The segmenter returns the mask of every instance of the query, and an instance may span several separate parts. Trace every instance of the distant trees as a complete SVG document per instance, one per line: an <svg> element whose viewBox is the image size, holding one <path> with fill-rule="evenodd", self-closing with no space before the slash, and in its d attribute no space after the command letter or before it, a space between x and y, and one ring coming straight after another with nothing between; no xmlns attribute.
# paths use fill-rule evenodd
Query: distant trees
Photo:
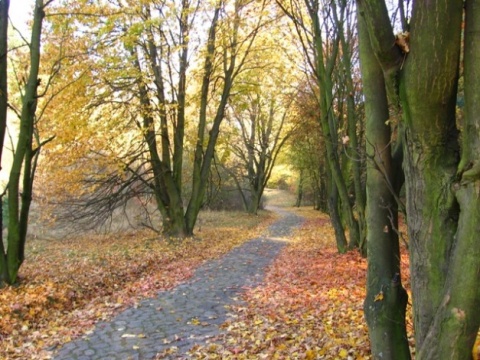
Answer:
<svg viewBox="0 0 480 360"><path fill-rule="evenodd" d="M231 172L235 178L247 212L256 214L259 208L263 192L270 177L276 159L290 133L285 128L290 107L281 96L270 97L267 91L259 87L258 92L253 92L246 96L246 102L233 107L231 119L235 126L239 128L238 140L231 144L231 150L239 159L241 170L239 174ZM244 176L248 186L248 191L244 191L242 184Z"/></svg>
<svg viewBox="0 0 480 360"><path fill-rule="evenodd" d="M79 156L93 163L98 162L86 177L80 193L72 194L73 206L88 205L109 211L125 203L131 197L151 194L162 217L162 231L169 236L182 237L192 234L200 208L203 204L211 165L215 155L215 148L232 90L237 79L244 69L250 67L257 36L264 23L271 20L265 11L266 3L236 0L231 2L221 1L211 4L202 2L180 1L173 6L157 1L130 4L128 10L120 4L75 5L57 9L61 14L81 13L70 26L77 26L77 42L89 43L88 72L92 78L81 96L90 99L75 110L83 127L77 130L97 128L90 139L83 138ZM60 156L72 144L71 139L65 139L65 147L56 149ZM57 108L58 119L68 118L63 106ZM97 211L86 213L90 220Z"/></svg>
<svg viewBox="0 0 480 360"><path fill-rule="evenodd" d="M317 95L317 117L322 130L327 179L329 211L335 230L339 252L345 252L349 248L359 247L363 249L365 244L364 207L364 188L361 175L363 158L361 158L360 143L358 139L358 119L356 115L355 91L352 66L352 28L354 21L351 4L345 1L325 5L316 0L302 2L296 1L278 1L277 3L293 23L310 71L315 82L313 93ZM351 161L354 189L349 189L349 175L344 174L342 166ZM347 130L344 144L338 139L343 125ZM345 223L349 231L350 240L347 246L343 224ZM349 157L343 157L344 148L348 148ZM353 205L351 196L352 192L355 201Z"/></svg>
<svg viewBox="0 0 480 360"><path fill-rule="evenodd" d="M293 103L297 93L297 86L299 73L290 62L285 59L293 50L281 32L278 21L270 25L259 37L259 46L255 51L255 60L251 62L249 69L242 74L233 92L226 115L229 126L225 130L227 141L224 147L231 154L223 160L223 165L233 178L241 195L245 208L249 213L256 214L260 206L263 193L270 177L278 156L293 131L293 118L298 116Z"/></svg>
<svg viewBox="0 0 480 360"><path fill-rule="evenodd" d="M288 144L288 154L289 160L293 167L299 174L296 206L300 206L304 197L309 189L313 198L313 205L315 209L328 213L328 203L326 168L323 140L321 128L318 119L318 109L316 95L313 90L308 85L300 86L299 92L295 100L296 117L294 121L296 125L293 133Z"/></svg>

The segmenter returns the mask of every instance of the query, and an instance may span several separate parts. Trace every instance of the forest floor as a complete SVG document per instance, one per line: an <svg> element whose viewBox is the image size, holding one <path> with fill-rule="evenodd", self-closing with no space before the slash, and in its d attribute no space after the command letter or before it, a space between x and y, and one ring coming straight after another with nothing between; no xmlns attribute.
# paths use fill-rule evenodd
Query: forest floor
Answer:
<svg viewBox="0 0 480 360"><path fill-rule="evenodd" d="M202 263L219 257L260 234L275 220L275 213L262 211L259 216L250 216L240 212L202 212L201 227L197 229L196 238L179 244L174 244L159 240L158 236L148 231L113 235L94 235L57 240L33 239L29 242L27 258L20 271L21 283L17 286L0 289L0 359L50 359L53 350L91 330L100 321L108 321L123 310L136 304L145 298L156 296L159 290L168 290L187 280ZM290 236L290 242L270 266L261 285L250 289L243 294L243 304L230 308L231 318L221 326L223 334L210 344L200 344L190 349L188 357L196 359L370 359L368 335L362 308L365 294L366 260L355 251L341 255L336 252L333 230L327 216L309 208L288 208L307 220ZM267 205L284 206L292 203L290 198L273 201L278 194L270 192L267 196ZM404 285L409 288L408 256L403 254L401 260ZM413 353L412 326L410 319L407 325Z"/></svg>
<svg viewBox="0 0 480 360"><path fill-rule="evenodd" d="M49 359L50 352L45 350L52 349L77 337L92 329L97 322L111 319L113 315L139 302L142 298L155 296L158 291L170 289L192 276L194 269L204 262L218 257L262 232L276 219L273 213L262 211L257 217L242 213L206 211L202 213L196 233L196 238L177 243L164 241L151 231L137 231L123 234L79 236L62 239L29 239L25 261L19 272L20 285L0 289L0 359Z"/></svg>
<svg viewBox="0 0 480 360"><path fill-rule="evenodd" d="M269 269L263 283L245 294L246 305L234 307L235 317L224 325L225 332L219 345L201 346L191 352L192 358L245 359L371 359L368 333L363 311L363 300L365 296L366 259L362 258L356 250L340 255L336 249L333 229L327 216L309 208L301 208L293 210L306 219L305 224L294 233L289 246L285 248ZM404 285L409 288L408 258L406 254L402 254L402 268ZM411 321L409 321L408 328L412 352L414 352Z"/></svg>

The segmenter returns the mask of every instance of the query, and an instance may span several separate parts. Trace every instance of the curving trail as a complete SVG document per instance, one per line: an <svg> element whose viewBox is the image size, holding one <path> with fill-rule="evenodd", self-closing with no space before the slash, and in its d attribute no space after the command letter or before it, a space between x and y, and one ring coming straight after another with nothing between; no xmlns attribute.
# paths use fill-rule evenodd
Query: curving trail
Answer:
<svg viewBox="0 0 480 360"><path fill-rule="evenodd" d="M304 219L280 208L271 207L281 218L271 225L265 235L251 240L236 248L221 258L207 263L198 268L192 278L187 282L169 291L159 292L156 298L142 300L136 308L129 308L115 317L111 322L99 323L91 334L75 341L66 344L56 352L54 359L60 360L127 359L152 359L158 354L174 346L178 348L178 352L169 358L186 358L186 352L196 344L204 344L206 340L220 334L219 326L227 320L228 312L227 306L240 303L240 294L245 287L254 287L262 281L266 267L271 263L286 244L285 238L289 236L293 228L301 224Z"/></svg>

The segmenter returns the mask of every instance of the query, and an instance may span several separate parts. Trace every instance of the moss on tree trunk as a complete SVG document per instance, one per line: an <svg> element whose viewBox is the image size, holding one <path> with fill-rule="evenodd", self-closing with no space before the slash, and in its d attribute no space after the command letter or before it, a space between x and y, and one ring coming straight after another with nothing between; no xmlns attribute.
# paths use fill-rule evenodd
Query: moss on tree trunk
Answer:
<svg viewBox="0 0 480 360"><path fill-rule="evenodd" d="M367 20L371 45L382 66L384 75L392 80L393 96L397 96L401 102L405 128L404 150L408 224L415 332L416 359L471 359L471 350L480 324L478 276L480 269L480 247L478 242L480 203L480 169L478 155L480 151L480 121L478 115L480 111L480 71L480 40L478 36L480 20L480 8L475 1L467 1L465 10L461 1L415 1L410 24L409 54L396 55L392 40L393 34L382 25L389 22L388 15L379 11L383 1L361 0L360 4ZM464 81L465 111L462 121L463 136L459 137L456 102L462 48L464 51ZM461 46L462 22L465 13L465 45ZM459 142L463 138L461 159Z"/></svg>
<svg viewBox="0 0 480 360"><path fill-rule="evenodd" d="M367 282L367 294L364 305L364 309L369 329L373 359L410 359L410 355L406 332L405 315L408 296L401 282L399 241L397 233L398 221L398 208L392 184L397 176L391 149L391 129L388 123L389 113L385 83L381 67L370 46L364 18L359 17L358 22L360 41L360 57L365 99L367 152L367 214L366 218L367 230L367 257L368 261Z"/></svg>

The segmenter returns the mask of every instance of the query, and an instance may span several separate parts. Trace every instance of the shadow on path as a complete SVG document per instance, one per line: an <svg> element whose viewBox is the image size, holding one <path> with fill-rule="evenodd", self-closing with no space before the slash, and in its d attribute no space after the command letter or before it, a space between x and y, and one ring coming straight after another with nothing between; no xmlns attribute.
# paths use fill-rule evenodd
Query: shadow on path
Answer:
<svg viewBox="0 0 480 360"><path fill-rule="evenodd" d="M228 311L226 306L241 303L240 294L245 288L257 286L263 279L266 267L271 263L286 244L285 240L291 233L292 229L302 223L302 218L280 208L268 208L280 215L279 220L272 224L265 235L247 242L220 258L206 263L197 269L192 278L187 282L169 291L159 292L157 297L141 301L137 307L127 309L109 322L99 323L91 334L66 344L56 352L54 359L58 360L131 359L152 359L158 354L174 346L179 349L173 358L186 358L186 352L196 344L204 344L206 340L220 334L219 326L227 320Z"/></svg>

